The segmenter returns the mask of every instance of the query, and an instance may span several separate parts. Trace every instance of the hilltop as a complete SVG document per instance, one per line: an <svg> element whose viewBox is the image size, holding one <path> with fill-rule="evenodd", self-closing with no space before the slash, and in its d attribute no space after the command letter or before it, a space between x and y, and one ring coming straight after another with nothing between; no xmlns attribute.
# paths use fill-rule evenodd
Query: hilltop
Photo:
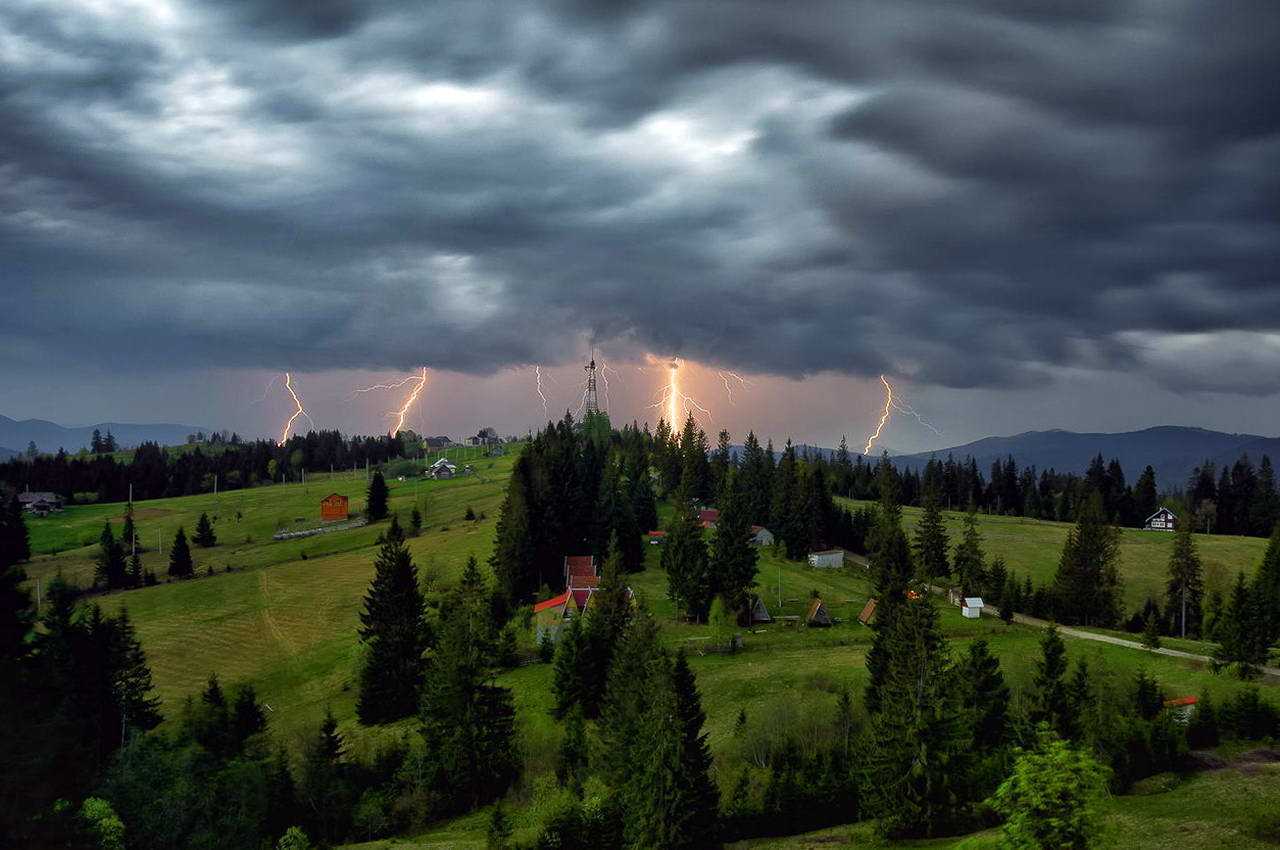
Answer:
<svg viewBox="0 0 1280 850"><path fill-rule="evenodd" d="M110 430L120 448L131 448L145 442L154 442L164 445L183 444L188 434L202 431L208 434L211 429L197 426L169 423L134 423L104 422L82 426L64 426L50 421L38 419L16 420L0 414L0 446L11 446L14 454L24 450L33 441L41 452L55 452L61 447L72 453L89 445L95 428L105 435ZM0 458L6 457L5 450L0 448Z"/></svg>

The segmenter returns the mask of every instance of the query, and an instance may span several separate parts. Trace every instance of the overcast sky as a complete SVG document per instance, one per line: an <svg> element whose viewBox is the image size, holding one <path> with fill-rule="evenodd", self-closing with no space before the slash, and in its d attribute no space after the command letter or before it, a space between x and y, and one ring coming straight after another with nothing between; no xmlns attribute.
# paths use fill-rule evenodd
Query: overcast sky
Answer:
<svg viewBox="0 0 1280 850"><path fill-rule="evenodd" d="M860 442L875 422L884 372L943 436L898 413L885 435L888 445L909 450L1036 428L1107 430L1168 423L1280 434L1280 4L1272 0L973 0L802 3L452 3L252 0L3 0L0 12L0 413L76 424L102 420L175 421L270 434L290 407L270 376L291 369L318 424L368 432L383 428L396 393L346 398L353 388L432 368L415 426L456 436L486 424L520 432L542 419L531 364L552 375L551 413L571 405L591 344L618 369L610 401L616 418L657 419L645 404L662 380L647 358L683 357L688 385L712 411L705 425L824 442ZM716 372L726 368L751 380L731 402Z"/></svg>

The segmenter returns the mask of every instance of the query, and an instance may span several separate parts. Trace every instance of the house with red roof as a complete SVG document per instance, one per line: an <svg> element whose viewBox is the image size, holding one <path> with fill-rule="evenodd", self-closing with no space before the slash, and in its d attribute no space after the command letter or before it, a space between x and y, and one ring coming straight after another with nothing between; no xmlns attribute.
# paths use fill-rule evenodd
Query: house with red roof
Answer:
<svg viewBox="0 0 1280 850"><path fill-rule="evenodd" d="M557 639L562 626L580 611L571 592L567 590L559 595L535 604L533 608L536 642L541 643L546 635L553 641Z"/></svg>
<svg viewBox="0 0 1280 850"><path fill-rule="evenodd" d="M699 519L701 527L705 529L714 529L718 523L720 510L713 508L704 508L699 511Z"/></svg>

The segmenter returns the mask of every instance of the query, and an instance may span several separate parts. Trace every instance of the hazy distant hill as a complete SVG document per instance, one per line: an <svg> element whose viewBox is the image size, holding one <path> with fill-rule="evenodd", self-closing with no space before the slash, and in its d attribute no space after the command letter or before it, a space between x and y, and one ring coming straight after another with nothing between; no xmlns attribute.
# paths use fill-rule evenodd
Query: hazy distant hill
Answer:
<svg viewBox="0 0 1280 850"><path fill-rule="evenodd" d="M1207 459L1217 464L1232 463L1246 452L1256 464L1264 453L1280 463L1280 439L1247 434L1231 434L1190 427L1160 426L1138 431L1119 433L1082 433L1058 430L1028 432L1006 437L991 437L947 449L893 457L896 464L910 468L923 466L931 456L943 459L950 453L959 459L972 455L985 476L992 462L1012 454L1020 466L1033 464L1040 469L1052 467L1061 472L1083 472L1092 458L1101 452L1105 459L1118 458L1131 483L1148 463L1155 468L1161 489L1182 486L1195 466Z"/></svg>
<svg viewBox="0 0 1280 850"><path fill-rule="evenodd" d="M30 442L34 441L41 452L54 452L61 448L73 452L90 445L94 428L105 434L109 429L121 448L129 448L148 441L169 445L184 443L187 435L202 430L206 433L211 429L188 425L163 423L155 424L101 423L79 427L66 427L45 420L31 419L19 421L0 415L0 446L6 446L17 452L24 451Z"/></svg>
<svg viewBox="0 0 1280 850"><path fill-rule="evenodd" d="M14 450L0 446L0 460L7 460L19 454Z"/></svg>

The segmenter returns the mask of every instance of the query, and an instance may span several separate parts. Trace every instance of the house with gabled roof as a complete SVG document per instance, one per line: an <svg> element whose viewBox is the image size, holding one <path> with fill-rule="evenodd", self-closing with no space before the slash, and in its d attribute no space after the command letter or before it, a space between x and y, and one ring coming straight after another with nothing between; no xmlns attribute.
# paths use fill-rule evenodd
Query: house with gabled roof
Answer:
<svg viewBox="0 0 1280 850"><path fill-rule="evenodd" d="M567 590L559 595L535 604L533 608L536 641L541 644L545 636L554 641L558 639L560 630L566 622L581 611L571 592Z"/></svg>
<svg viewBox="0 0 1280 850"><path fill-rule="evenodd" d="M811 600L806 614L805 621L806 625L813 627L826 627L832 625L832 621L824 602L819 598L816 597Z"/></svg>
<svg viewBox="0 0 1280 850"><path fill-rule="evenodd" d="M699 523L703 529L714 529L718 523L720 513L718 509L712 508L699 509Z"/></svg>
<svg viewBox="0 0 1280 850"><path fill-rule="evenodd" d="M1174 531L1176 526L1176 516L1171 510L1166 507L1162 507L1144 521L1144 530Z"/></svg>

